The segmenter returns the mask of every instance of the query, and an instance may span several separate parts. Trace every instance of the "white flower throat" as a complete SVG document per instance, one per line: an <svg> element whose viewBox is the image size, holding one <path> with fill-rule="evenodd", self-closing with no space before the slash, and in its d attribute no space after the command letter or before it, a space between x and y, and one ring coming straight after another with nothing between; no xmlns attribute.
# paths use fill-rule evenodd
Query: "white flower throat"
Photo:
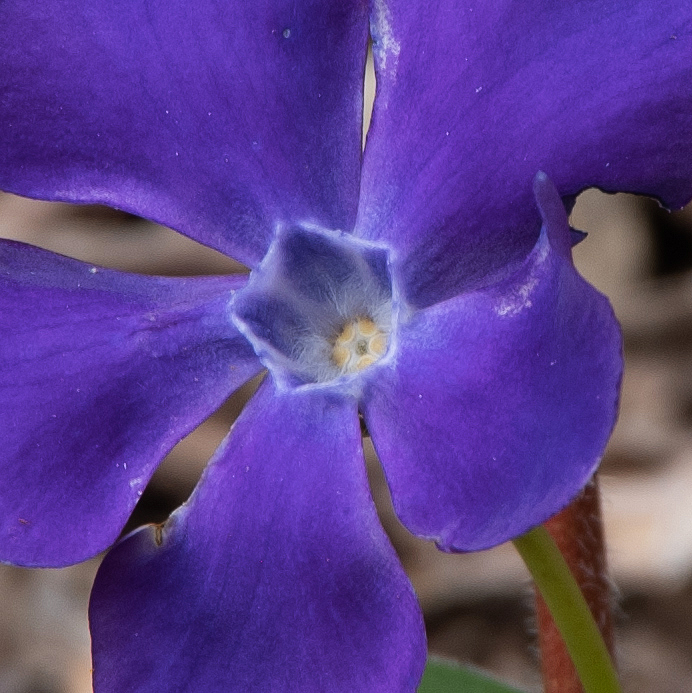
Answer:
<svg viewBox="0 0 692 693"><path fill-rule="evenodd" d="M233 303L233 320L279 383L288 387L330 383L344 377L355 376L385 358L391 345L392 318L392 284L389 271L387 251L382 247L362 242L347 234L316 229L293 228L281 230L258 268L253 271L246 287L236 293Z"/></svg>

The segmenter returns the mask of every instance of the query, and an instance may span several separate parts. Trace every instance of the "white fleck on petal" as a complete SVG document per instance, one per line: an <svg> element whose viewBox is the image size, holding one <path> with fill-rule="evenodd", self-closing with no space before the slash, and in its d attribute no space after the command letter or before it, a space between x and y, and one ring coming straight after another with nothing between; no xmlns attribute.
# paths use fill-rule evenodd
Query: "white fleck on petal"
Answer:
<svg viewBox="0 0 692 693"><path fill-rule="evenodd" d="M381 70L389 70L393 79L395 75L399 56L401 48L400 43L394 37L391 22L391 13L384 0L374 0L374 25L376 28L376 42L372 50L377 53L380 63ZM393 64L390 63L391 56Z"/></svg>

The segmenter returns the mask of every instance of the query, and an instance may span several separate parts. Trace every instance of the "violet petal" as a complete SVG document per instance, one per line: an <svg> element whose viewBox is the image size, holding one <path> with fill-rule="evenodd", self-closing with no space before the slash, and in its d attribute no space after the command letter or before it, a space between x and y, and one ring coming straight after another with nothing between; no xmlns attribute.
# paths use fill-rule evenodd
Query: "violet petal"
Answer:
<svg viewBox="0 0 692 693"><path fill-rule="evenodd" d="M171 447L214 411L232 391L262 368L251 349L229 320L228 305L232 294L245 280L238 277L178 278L144 277L98 268L23 244L3 240L0 244L0 432L4 450L0 462L0 560L26 566L62 566L89 558L115 541L154 469Z"/></svg>
<svg viewBox="0 0 692 693"><path fill-rule="evenodd" d="M359 0L305 0L253 0L251 7L243 0L198 0L193 9L186 0L152 3L147 0L133 0L125 4L84 0L48 0L29 4L21 0L0 2L0 189L42 199L105 203L165 224L252 266L263 257L277 221L304 221L350 230L355 217L361 148L362 83L367 37L367 5Z"/></svg>
<svg viewBox="0 0 692 693"><path fill-rule="evenodd" d="M375 0L372 16L378 92L365 154L358 233L368 238L389 241L400 253L409 300L420 307L496 281L522 261L536 241L540 223L531 195L531 182L537 170L546 170L562 196L573 195L590 186L657 196L669 207L680 207L692 197L692 4L678 0L627 0L547 3L542 0L497 0L493 2L444 0L424 9L409 0Z"/></svg>
<svg viewBox="0 0 692 693"><path fill-rule="evenodd" d="M368 489L355 401L315 391L276 396L272 384L266 380L216 454L189 502L176 511L162 528L146 527L125 538L105 558L95 582L90 605L95 693L148 693L249 692L253 691L338 692L367 691L391 693L415 690L425 662L425 639L420 611L412 589L378 521Z"/></svg>
<svg viewBox="0 0 692 693"><path fill-rule="evenodd" d="M579 276L569 258L569 228L559 195L543 174L536 179L537 198L545 221L539 241L519 272L496 286L462 295L418 312L400 331L395 367L374 372L364 398L364 416L390 485L397 515L414 534L435 539L443 550L478 550L501 543L539 524L566 505L584 485L599 462L616 417L622 363L620 332L608 301Z"/></svg>

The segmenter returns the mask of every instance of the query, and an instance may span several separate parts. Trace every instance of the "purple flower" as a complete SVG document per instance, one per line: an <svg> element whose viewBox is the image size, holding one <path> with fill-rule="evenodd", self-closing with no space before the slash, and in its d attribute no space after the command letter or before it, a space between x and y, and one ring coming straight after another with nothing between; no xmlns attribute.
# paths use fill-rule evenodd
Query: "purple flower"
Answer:
<svg viewBox="0 0 692 693"><path fill-rule="evenodd" d="M86 559L113 544L162 456L243 383L266 367L268 375L211 462L191 499L162 527L146 527L123 540L105 556L90 603L96 692L412 691L426 659L422 620L413 592L377 520L367 483L360 437L360 410L382 461L398 515L409 529L451 551L478 550L504 541L547 519L575 495L597 466L615 418L621 365L619 332L607 301L579 277L572 264L565 206L587 185L654 195L673 207L692 197L692 8L675 0L516 1L415 3L410 0L372 0L371 26L378 87L372 128L361 160L362 83L368 36L368 3L363 0L150 1L1 0L0 9L0 188L40 199L107 204L156 220L249 265L251 277L166 278L134 276L81 263L15 242L0 245L0 433L0 560L28 566L60 566Z"/></svg>

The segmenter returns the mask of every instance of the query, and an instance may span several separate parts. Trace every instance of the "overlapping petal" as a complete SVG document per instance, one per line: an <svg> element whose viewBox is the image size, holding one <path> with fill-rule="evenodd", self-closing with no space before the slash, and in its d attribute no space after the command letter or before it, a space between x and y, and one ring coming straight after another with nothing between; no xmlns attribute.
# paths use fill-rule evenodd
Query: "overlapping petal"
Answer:
<svg viewBox="0 0 692 693"><path fill-rule="evenodd" d="M0 459L0 560L28 566L59 566L83 560L108 547L117 537L157 464L175 443L213 412L232 391L262 368L250 347L231 324L227 308L232 293L245 280L235 277L182 278L141 277L98 268L19 243L5 241L0 246L0 434L4 453Z"/></svg>
<svg viewBox="0 0 692 693"><path fill-rule="evenodd" d="M486 286L511 272L535 243L540 224L531 197L531 181L537 170L546 171L564 197L590 186L654 195L671 207L683 206L692 196L692 4L678 0L589 0L547 3L542 0L498 0L493 2L441 0L425 7L403 0L374 0L373 31L378 90L364 164L358 233L368 238L387 240L398 249L410 300L421 306L455 295L463 288Z"/></svg>
<svg viewBox="0 0 692 693"><path fill-rule="evenodd" d="M249 4L242 0L201 0L192 6L184 0L171 0L160 6L144 0L117 3L63 0L28 3L23 0L3 0L0 11L0 188L27 196L77 202L101 202L153 219L252 265L263 256L277 221L307 221L333 228L351 229L357 204L362 112L362 85L367 35L367 3L362 0L304 0L256 0Z"/></svg>
<svg viewBox="0 0 692 693"><path fill-rule="evenodd" d="M364 415L391 488L396 511L406 526L417 535L433 538L445 550L472 550L486 548L519 535L561 509L581 489L597 466L615 420L622 363L620 332L607 300L578 275L570 260L569 229L560 197L543 175L537 181L537 195L545 226L538 242L519 272L496 286L462 295L419 312L400 331L396 365L373 376L364 397Z"/></svg>
<svg viewBox="0 0 692 693"><path fill-rule="evenodd" d="M346 693L365 691L388 693L414 690L426 659L422 620L414 594L377 519L367 484L355 401L314 391L277 396L267 381L247 407L205 473L191 500L174 514L163 528L143 528L120 543L107 555L96 578L90 608L94 662L94 682L97 693L161 693L282 691Z"/></svg>

